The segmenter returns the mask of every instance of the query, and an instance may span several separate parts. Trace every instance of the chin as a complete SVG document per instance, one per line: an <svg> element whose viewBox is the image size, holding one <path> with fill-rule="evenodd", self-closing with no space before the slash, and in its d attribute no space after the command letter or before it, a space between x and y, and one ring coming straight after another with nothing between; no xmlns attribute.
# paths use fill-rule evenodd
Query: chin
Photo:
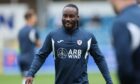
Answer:
<svg viewBox="0 0 140 84"><path fill-rule="evenodd" d="M67 29L72 29L72 27L70 26L63 26Z"/></svg>
<svg viewBox="0 0 140 84"><path fill-rule="evenodd" d="M72 28L70 27L65 27L65 29L70 30Z"/></svg>

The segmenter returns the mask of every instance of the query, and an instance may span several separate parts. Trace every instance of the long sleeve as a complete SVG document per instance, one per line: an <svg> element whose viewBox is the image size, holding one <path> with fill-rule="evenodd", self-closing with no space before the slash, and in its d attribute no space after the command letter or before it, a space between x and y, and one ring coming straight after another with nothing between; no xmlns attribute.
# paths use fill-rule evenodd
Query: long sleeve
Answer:
<svg viewBox="0 0 140 84"><path fill-rule="evenodd" d="M38 71L45 61L45 60L51 52L52 51L52 47L51 43L52 45L51 40L51 35L49 34L46 38L44 43L41 49L40 48L38 55L37 53L33 61L31 66L27 75L29 78L29 76L34 77L35 73Z"/></svg>
<svg viewBox="0 0 140 84"><path fill-rule="evenodd" d="M104 57L100 51L98 47L97 42L94 36L92 34L92 39L91 44L90 51L89 51L92 57L94 58L95 62L96 63L104 78L107 84L112 84L112 82L108 68L105 60Z"/></svg>
<svg viewBox="0 0 140 84"><path fill-rule="evenodd" d="M118 67L119 71L122 71L120 72L126 75L130 75L133 71L132 59L131 55L132 57L131 42L131 36L127 28L127 24L124 22L120 21L116 21L113 26L113 32L112 30L113 34L112 32L113 36L113 44L116 52L116 56L118 63Z"/></svg>

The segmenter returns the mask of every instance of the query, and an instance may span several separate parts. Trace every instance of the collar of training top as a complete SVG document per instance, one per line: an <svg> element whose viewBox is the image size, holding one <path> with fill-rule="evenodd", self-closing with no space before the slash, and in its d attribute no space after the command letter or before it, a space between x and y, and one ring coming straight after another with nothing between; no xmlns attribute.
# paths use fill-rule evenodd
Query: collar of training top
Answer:
<svg viewBox="0 0 140 84"><path fill-rule="evenodd" d="M28 24L26 24L25 27L28 28L32 28L34 27Z"/></svg>
<svg viewBox="0 0 140 84"><path fill-rule="evenodd" d="M139 4L133 4L123 9L120 13L121 14L130 9L138 5Z"/></svg>
<svg viewBox="0 0 140 84"><path fill-rule="evenodd" d="M66 33L71 34L75 32L79 29L78 27L71 29L67 29L63 27L63 29L64 29Z"/></svg>

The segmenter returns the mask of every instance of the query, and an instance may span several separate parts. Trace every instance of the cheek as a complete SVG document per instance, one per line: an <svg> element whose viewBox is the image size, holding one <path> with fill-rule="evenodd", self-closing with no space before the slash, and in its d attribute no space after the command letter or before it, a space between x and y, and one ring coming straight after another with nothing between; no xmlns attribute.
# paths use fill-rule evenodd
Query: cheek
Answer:
<svg viewBox="0 0 140 84"><path fill-rule="evenodd" d="M34 21L37 22L37 18L35 18Z"/></svg>
<svg viewBox="0 0 140 84"><path fill-rule="evenodd" d="M62 22L63 20L65 23L66 19L67 18L62 18Z"/></svg>
<svg viewBox="0 0 140 84"><path fill-rule="evenodd" d="M74 19L72 20L75 24L79 21L77 19Z"/></svg>

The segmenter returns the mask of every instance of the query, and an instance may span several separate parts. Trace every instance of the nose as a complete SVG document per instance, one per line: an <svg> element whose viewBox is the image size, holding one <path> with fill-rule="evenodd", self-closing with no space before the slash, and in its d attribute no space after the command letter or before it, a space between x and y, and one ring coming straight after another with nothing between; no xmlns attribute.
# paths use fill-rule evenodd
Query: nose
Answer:
<svg viewBox="0 0 140 84"><path fill-rule="evenodd" d="M70 21L70 17L68 17L67 16L66 21Z"/></svg>

